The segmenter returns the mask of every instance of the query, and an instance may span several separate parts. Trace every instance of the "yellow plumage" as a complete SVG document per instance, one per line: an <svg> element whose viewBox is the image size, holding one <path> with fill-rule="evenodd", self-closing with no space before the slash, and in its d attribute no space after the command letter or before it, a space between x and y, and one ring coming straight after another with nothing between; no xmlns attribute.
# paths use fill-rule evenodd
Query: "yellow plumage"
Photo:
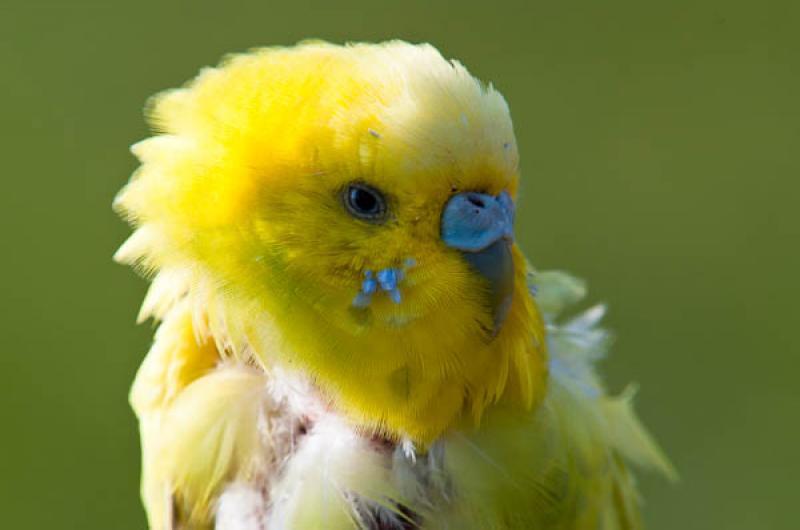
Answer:
<svg viewBox="0 0 800 530"><path fill-rule="evenodd" d="M393 43L341 47L320 43L261 50L231 58L218 68L205 70L189 86L156 96L150 116L159 134L133 147L142 164L115 204L137 229L116 256L154 278L140 316L162 322L134 385L131 401L141 422L144 469L143 494L153 530L180 527L262 528L288 530L322 528L528 529L636 528L635 491L622 459L670 470L629 409L628 398L607 398L591 370L591 358L602 344L583 352L551 319L580 289L568 277L544 274L537 295L545 320L529 292L529 266L516 245L510 247L512 289L501 326L486 300L493 286L457 250L442 243L443 205L463 191L487 197L517 196L518 156L507 105L497 92L480 84L459 64L445 61L432 47ZM378 223L354 218L343 205L342 192L355 184L384 192L387 216ZM365 307L353 301L373 271L401 271L398 293L378 291ZM588 323L574 333L591 338L603 333Z"/></svg>

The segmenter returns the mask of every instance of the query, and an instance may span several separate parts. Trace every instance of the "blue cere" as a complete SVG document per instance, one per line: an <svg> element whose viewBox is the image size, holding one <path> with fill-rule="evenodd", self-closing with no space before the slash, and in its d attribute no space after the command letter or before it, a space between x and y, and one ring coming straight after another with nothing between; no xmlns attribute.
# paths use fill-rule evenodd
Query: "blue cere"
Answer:
<svg viewBox="0 0 800 530"><path fill-rule="evenodd" d="M512 248L515 205L509 193L504 191L496 196L475 192L464 192L453 195L445 205L441 220L441 238L445 244L461 252L464 258L478 274L485 279L489 288L488 302L491 308L494 322L494 334L496 335L504 322L512 303L514 287L514 264Z"/></svg>
<svg viewBox="0 0 800 530"><path fill-rule="evenodd" d="M509 193L504 191L497 196L474 192L466 192L457 194L451 197L444 209L441 222L441 238L450 247L467 252L479 252L485 249L501 238L513 241L514 209L514 204Z"/></svg>

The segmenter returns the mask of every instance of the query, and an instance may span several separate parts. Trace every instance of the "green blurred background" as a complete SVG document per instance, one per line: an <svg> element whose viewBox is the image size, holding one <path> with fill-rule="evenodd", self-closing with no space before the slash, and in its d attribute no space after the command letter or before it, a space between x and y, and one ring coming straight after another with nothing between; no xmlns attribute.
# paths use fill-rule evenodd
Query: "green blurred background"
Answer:
<svg viewBox="0 0 800 530"><path fill-rule="evenodd" d="M682 482L672 487L654 476L641 476L650 529L798 529L800 418L798 315L800 123L800 11L794 2L634 1L385 3L374 0L301 2L144 2L3 0L0 9L0 89L2 97L2 190L0 194L2 316L0 502L4 529L142 530L145 524L138 497L138 441L135 421L126 402L128 388L150 340L151 327L133 324L146 284L110 258L129 231L111 212L110 202L136 165L126 147L148 134L141 111L148 95L180 84L228 52L316 37L338 41L396 38L433 43L506 94L515 120L525 177L518 233L523 247L538 267L568 269L590 279L592 300L610 303L609 323L619 334L614 354L602 367L614 390L633 380L642 384L637 407L682 472Z"/></svg>

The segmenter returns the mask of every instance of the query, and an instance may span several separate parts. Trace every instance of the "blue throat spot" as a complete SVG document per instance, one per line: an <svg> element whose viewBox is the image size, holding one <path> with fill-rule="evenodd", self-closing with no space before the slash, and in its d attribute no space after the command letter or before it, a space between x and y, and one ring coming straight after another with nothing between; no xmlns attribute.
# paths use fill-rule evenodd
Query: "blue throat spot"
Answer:
<svg viewBox="0 0 800 530"><path fill-rule="evenodd" d="M402 299L401 293L399 287L400 282L405 278L405 269L416 265L416 261L411 258L404 260L402 268L387 268L379 270L376 274L371 270L366 270L359 291L353 300L352 305L359 308L366 308L371 304L373 295L377 294L380 291L385 292L395 304L401 303Z"/></svg>

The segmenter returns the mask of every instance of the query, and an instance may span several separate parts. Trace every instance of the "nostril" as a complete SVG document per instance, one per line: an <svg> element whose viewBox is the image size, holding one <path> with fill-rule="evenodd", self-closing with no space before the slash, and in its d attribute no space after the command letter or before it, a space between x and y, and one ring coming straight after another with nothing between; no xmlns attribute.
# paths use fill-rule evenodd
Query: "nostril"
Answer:
<svg viewBox="0 0 800 530"><path fill-rule="evenodd" d="M476 195L470 194L468 197L468 201L473 205L479 208L485 208L486 206L485 202L484 201L479 195L475 194Z"/></svg>

